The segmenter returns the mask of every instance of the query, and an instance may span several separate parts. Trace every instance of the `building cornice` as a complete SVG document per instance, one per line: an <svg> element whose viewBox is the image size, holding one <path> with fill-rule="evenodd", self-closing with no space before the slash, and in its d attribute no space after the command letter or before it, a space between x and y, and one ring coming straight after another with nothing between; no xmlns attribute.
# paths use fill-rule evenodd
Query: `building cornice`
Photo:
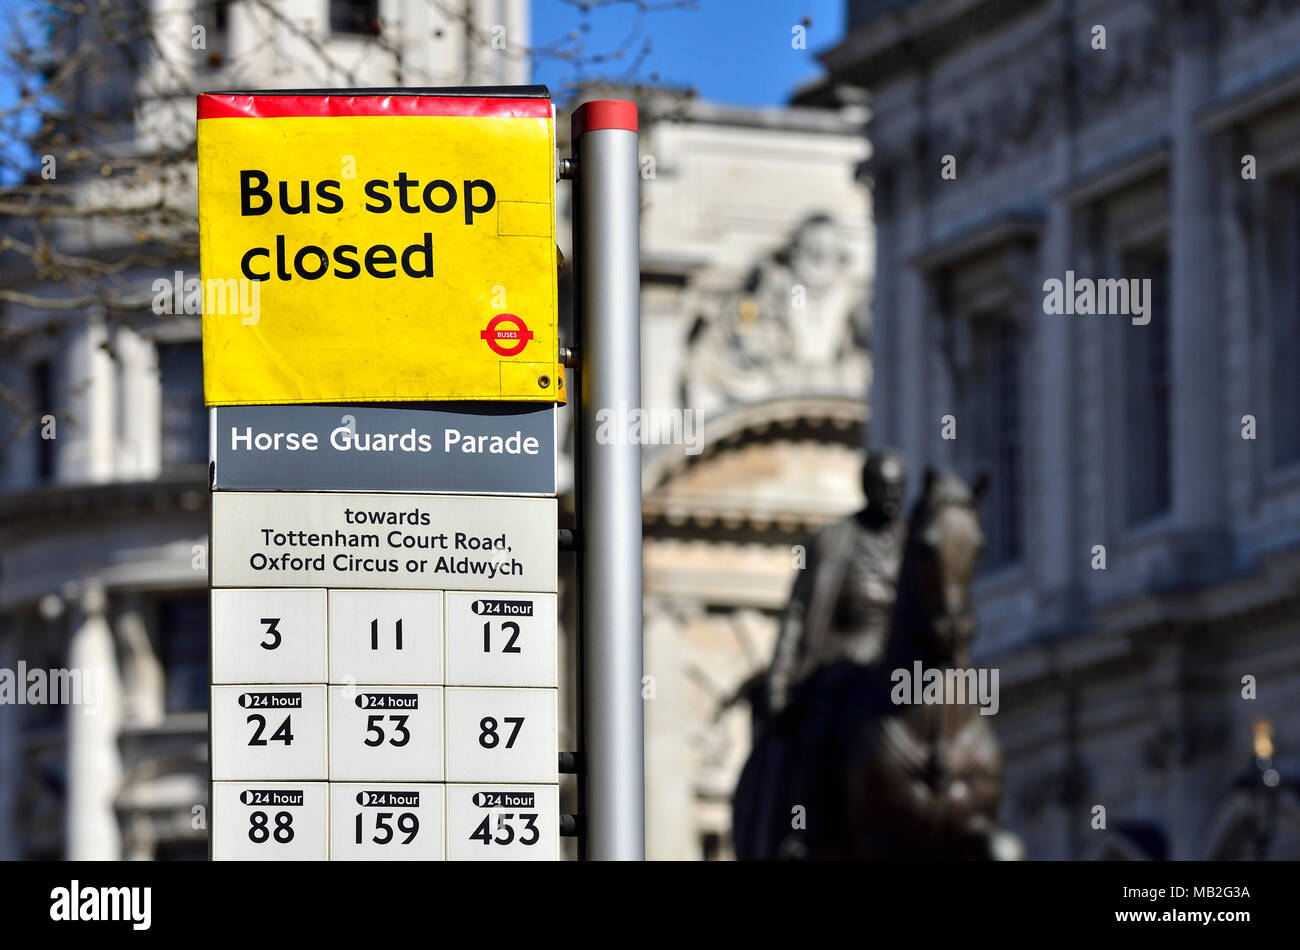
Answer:
<svg viewBox="0 0 1300 950"><path fill-rule="evenodd" d="M1288 549L1260 560L1253 569L1193 591L1143 592L1109 603L1094 605L1084 621L1066 630L1048 630L1005 647L976 655L980 662L1001 669L1003 690L1013 690L1018 704L1033 697L1053 695L1062 676L1080 683L1095 683L1146 670L1157 652L1167 645L1208 643L1219 649L1295 625L1300 619L1300 550Z"/></svg>
<svg viewBox="0 0 1300 950"><path fill-rule="evenodd" d="M830 73L829 82L871 88L884 84L902 74L926 65L1033 8L1042 6L1045 0L922 0L916 3L887 11L860 24L837 46L818 57Z"/></svg>
<svg viewBox="0 0 1300 950"><path fill-rule="evenodd" d="M1248 122L1273 109L1294 104L1300 99L1300 58L1280 68L1256 79L1243 89L1209 106L1200 113L1198 121L1202 130L1210 134L1216 134L1237 125Z"/></svg>
<svg viewBox="0 0 1300 950"><path fill-rule="evenodd" d="M1155 175L1166 171L1170 163L1171 145L1169 135L1160 135L1154 140L1118 156L1111 158L1102 165L1077 176L1057 192L1057 197L1069 206L1078 207L1098 200Z"/></svg>
<svg viewBox="0 0 1300 950"><path fill-rule="evenodd" d="M1037 210L1006 210L996 212L970 224L949 237L912 256L908 261L909 265L924 272L932 272L979 254L1007 246L1038 241L1046 215Z"/></svg>
<svg viewBox="0 0 1300 950"><path fill-rule="evenodd" d="M62 485L34 489L0 496L0 536L13 534L23 536L38 530L44 534L60 522L86 523L86 519L107 514L124 515L144 511L155 513L172 512L197 513L206 511L208 504L208 487L205 464L196 464L156 480Z"/></svg>
<svg viewBox="0 0 1300 950"><path fill-rule="evenodd" d="M728 499L725 495L706 497L683 497L672 495L671 484L697 466L709 464L723 454L739 451L750 445L808 441L858 450L862 445L862 430L868 414L862 397L810 396L777 398L734 408L704 423L702 451L694 455L665 450L649 458L643 469L643 524L646 538L704 539L712 542L789 543L800 539L845 515L839 508L803 508L787 505L759 505L751 498Z"/></svg>

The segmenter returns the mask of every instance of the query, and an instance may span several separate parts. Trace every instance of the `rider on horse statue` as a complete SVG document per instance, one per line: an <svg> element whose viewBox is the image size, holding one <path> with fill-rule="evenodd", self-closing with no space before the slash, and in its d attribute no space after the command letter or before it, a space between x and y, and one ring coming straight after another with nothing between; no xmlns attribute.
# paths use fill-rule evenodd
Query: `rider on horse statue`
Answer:
<svg viewBox="0 0 1300 950"><path fill-rule="evenodd" d="M869 457L864 469L865 509L825 529L812 540L806 568L797 578L781 626L766 689L756 689L754 747L740 777L734 799L733 836L738 858L985 859L1022 857L1020 842L994 822L1001 789L1001 756L987 718L964 698L919 705L900 703L892 686L898 670L970 671L975 622L970 586L983 539L977 511L985 480L971 489L960 478L927 470L922 492L904 528L899 522L905 473L901 457L888 451Z"/></svg>
<svg viewBox="0 0 1300 950"><path fill-rule="evenodd" d="M906 472L901 455L891 451L869 455L863 470L864 509L822 530L810 543L805 567L798 576L782 619L776 647L767 682L769 714L781 712L797 687L819 668L842 657L866 665L881 655L889 631L904 537L901 515Z"/></svg>

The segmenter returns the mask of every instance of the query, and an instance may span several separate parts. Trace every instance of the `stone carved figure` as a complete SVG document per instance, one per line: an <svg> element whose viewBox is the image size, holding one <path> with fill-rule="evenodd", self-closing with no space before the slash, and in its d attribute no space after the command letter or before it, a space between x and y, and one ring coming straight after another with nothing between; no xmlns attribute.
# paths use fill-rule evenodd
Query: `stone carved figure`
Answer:
<svg viewBox="0 0 1300 950"><path fill-rule="evenodd" d="M768 676L768 713L776 713L785 707L795 688L820 667L840 657L868 665L882 653L894 603L903 536L900 516L906 475L902 456L889 450L868 456L863 471L864 509L824 529L807 544L807 561L796 579L788 604L782 616L773 660Z"/></svg>
<svg viewBox="0 0 1300 950"><path fill-rule="evenodd" d="M742 859L989 859L1022 857L1019 841L994 823L1001 785L1000 753L988 721L972 703L900 705L892 697L893 671L921 663L925 669L968 669L975 628L969 586L983 540L975 510L982 486L971 489L955 477L927 473L924 491L910 517L888 640L880 657L868 666L843 656L817 668L796 689L790 701L758 737L735 792L733 823L736 854Z"/></svg>
<svg viewBox="0 0 1300 950"><path fill-rule="evenodd" d="M855 326L854 315L861 290L849 273L849 264L830 216L819 214L807 218L795 231L788 245L752 270L742 290L712 296L690 333L686 364L682 372L684 405L709 413L735 402L750 402L790 390L864 392L869 382L869 364L864 346L865 328Z"/></svg>

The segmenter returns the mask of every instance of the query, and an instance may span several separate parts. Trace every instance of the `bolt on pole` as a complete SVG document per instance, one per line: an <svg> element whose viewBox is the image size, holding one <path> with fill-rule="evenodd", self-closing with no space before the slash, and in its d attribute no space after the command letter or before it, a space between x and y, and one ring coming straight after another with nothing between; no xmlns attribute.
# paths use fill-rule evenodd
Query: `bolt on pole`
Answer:
<svg viewBox="0 0 1300 950"><path fill-rule="evenodd" d="M577 322L579 334L579 478L577 498L583 542L580 563L581 603L580 644L582 692L579 712L586 764L580 796L586 831L584 857L595 860L644 860L644 777L641 470L640 447L625 431L610 432L615 425L626 427L630 411L640 405L639 224L638 124L636 103L619 100L595 100L579 106L571 121L576 172L574 186L574 231ZM602 422L609 437L596 439Z"/></svg>

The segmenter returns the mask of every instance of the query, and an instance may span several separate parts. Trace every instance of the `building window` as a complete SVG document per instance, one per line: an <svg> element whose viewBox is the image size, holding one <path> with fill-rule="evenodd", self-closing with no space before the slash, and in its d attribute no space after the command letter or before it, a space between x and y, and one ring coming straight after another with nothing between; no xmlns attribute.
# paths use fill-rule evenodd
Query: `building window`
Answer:
<svg viewBox="0 0 1300 950"><path fill-rule="evenodd" d="M160 601L158 615L159 653L165 679L165 703L168 713L208 709L208 653L209 631L208 600L205 595Z"/></svg>
<svg viewBox="0 0 1300 950"><path fill-rule="evenodd" d="M208 432L207 413L203 398L202 356L200 343L195 341L158 344L158 360L162 386L161 431L161 458L163 469L208 461Z"/></svg>
<svg viewBox="0 0 1300 950"><path fill-rule="evenodd" d="M978 438L974 442L970 468L972 477L986 471L990 479L989 488L982 502L981 516L986 534L986 547L980 563L985 571L1013 564L1020 559L1022 538L1022 441L1021 336L1014 322L1001 317L975 320L972 325L973 365L974 373L969 391Z"/></svg>
<svg viewBox="0 0 1300 950"><path fill-rule="evenodd" d="M35 473L38 482L48 482L54 479L56 466L55 439L45 437L50 434L45 425L45 416L53 414L54 402L52 361L43 359L32 367L31 382L32 388L33 426Z"/></svg>
<svg viewBox="0 0 1300 950"><path fill-rule="evenodd" d="M330 29L333 34L378 35L379 5L378 0L330 0Z"/></svg>
<svg viewBox="0 0 1300 950"><path fill-rule="evenodd" d="M1284 253L1290 264L1288 290L1280 305L1273 308L1269 348L1269 381L1271 428L1269 441L1271 465L1276 468L1300 461L1300 371L1300 300L1300 249L1300 183L1291 183L1287 189L1287 233Z"/></svg>
<svg viewBox="0 0 1300 950"><path fill-rule="evenodd" d="M1124 422L1125 518L1128 526L1135 526L1161 515L1169 509L1171 498L1170 379L1170 312L1168 304L1168 252L1162 249L1125 255L1123 274L1128 279L1150 280L1149 324L1135 327L1126 321L1123 327L1123 396L1122 417Z"/></svg>

